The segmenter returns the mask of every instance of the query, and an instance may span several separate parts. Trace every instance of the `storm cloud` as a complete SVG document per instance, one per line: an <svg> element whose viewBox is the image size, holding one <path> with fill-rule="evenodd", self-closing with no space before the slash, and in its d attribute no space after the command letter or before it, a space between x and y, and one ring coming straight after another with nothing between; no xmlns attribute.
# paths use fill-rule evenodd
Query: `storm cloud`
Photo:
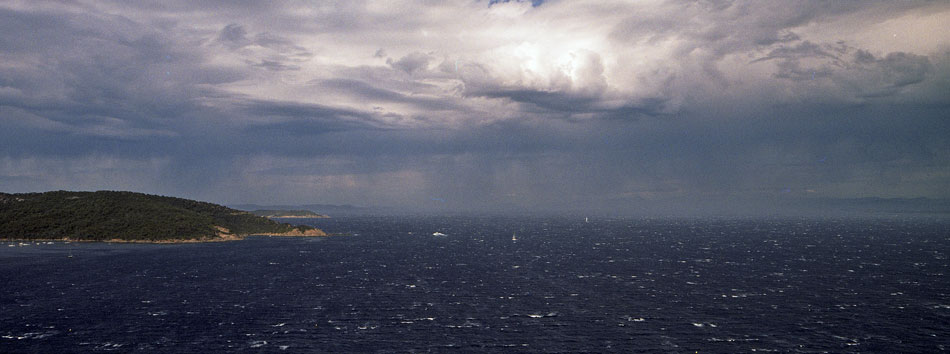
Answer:
<svg viewBox="0 0 950 354"><path fill-rule="evenodd" d="M419 210L629 211L726 208L781 203L789 198L950 197L950 36L943 29L950 21L950 5L942 2L546 1L347 2L335 5L301 0L265 2L4 2L0 8L0 191L125 189L236 204L349 204Z"/></svg>

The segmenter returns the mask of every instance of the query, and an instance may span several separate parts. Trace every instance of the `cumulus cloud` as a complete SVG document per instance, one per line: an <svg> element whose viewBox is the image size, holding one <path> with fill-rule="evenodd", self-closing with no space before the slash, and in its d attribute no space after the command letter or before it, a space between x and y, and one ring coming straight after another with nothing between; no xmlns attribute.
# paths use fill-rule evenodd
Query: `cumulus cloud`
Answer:
<svg viewBox="0 0 950 354"><path fill-rule="evenodd" d="M219 33L216 39L218 42L230 47L233 49L243 47L252 43L247 37L247 33L243 26L231 23L224 27Z"/></svg>
<svg viewBox="0 0 950 354"><path fill-rule="evenodd" d="M428 54L417 52L413 52L395 61L389 60L386 62L394 68L405 72L409 74L419 70L427 70L430 62L432 58Z"/></svg>
<svg viewBox="0 0 950 354"><path fill-rule="evenodd" d="M9 190L105 187L113 175L139 176L137 169L174 179L121 185L170 194L199 194L223 202L406 204L423 208L434 194L456 207L499 205L529 207L554 204L606 207L669 198L767 198L789 190L820 196L945 196L949 188L946 108L950 103L950 38L934 25L950 21L950 6L944 3L715 1L709 2L547 1L455 1L414 4L354 1L335 5L289 0L261 3L10 2L0 5L0 123L0 153ZM129 161L130 170L100 169L85 170L86 182L71 184L64 176L78 164L52 169L56 161L96 161ZM27 183L15 170L25 166L43 179ZM275 200L260 200L280 185L290 189ZM397 194L388 189L398 185L413 186Z"/></svg>

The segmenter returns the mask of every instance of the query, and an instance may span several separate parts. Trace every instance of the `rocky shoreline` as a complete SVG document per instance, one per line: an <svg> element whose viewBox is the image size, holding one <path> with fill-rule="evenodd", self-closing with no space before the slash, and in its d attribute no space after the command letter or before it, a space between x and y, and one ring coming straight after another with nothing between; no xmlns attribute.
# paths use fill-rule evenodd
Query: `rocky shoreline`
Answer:
<svg viewBox="0 0 950 354"><path fill-rule="evenodd" d="M330 236L322 230L314 228L309 230L303 231L299 229L295 229L287 232L281 233L256 233L253 235L269 236L292 237L323 237Z"/></svg>
<svg viewBox="0 0 950 354"><path fill-rule="evenodd" d="M256 233L245 235L240 235L220 233L218 237L212 238L173 239L155 240L118 239L92 240L63 238L43 239L29 238L0 238L0 242L66 242L89 243L131 243L154 244L206 243L215 242L241 241L250 236L300 237L330 237L327 233L319 229L315 229L303 231L295 229L291 231L283 233Z"/></svg>

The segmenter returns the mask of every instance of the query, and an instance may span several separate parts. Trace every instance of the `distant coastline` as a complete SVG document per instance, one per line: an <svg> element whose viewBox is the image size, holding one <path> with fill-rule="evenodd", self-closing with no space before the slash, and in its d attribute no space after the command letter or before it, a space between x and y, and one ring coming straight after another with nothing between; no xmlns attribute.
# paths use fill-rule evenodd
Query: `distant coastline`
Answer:
<svg viewBox="0 0 950 354"><path fill-rule="evenodd" d="M215 204L179 198L151 195L132 192L110 191L88 192L54 191L56 192L11 194L0 193L0 241L38 242L42 241L131 243L189 243L235 241L254 235L294 237L318 237L329 236L324 231L305 225L294 225L277 222L261 216Z"/></svg>
<svg viewBox="0 0 950 354"><path fill-rule="evenodd" d="M0 242L53 242L86 243L128 243L151 244L168 244L191 243L225 242L242 240L247 236L237 236L235 237L208 239L177 239L155 240L120 239L89 240L79 239L78 240L65 238L53 239L38 239L34 238L30 239L18 238L19 239L4 238L0 238Z"/></svg>
<svg viewBox="0 0 950 354"><path fill-rule="evenodd" d="M117 238L100 240L76 239L62 238L47 239L29 238L4 238L0 237L0 242L64 242L87 243L126 243L149 244L174 244L197 243L226 242L243 240L249 237L258 236L281 237L324 237L335 236L327 233L315 228L320 233L303 233L295 231L284 233L259 233L244 235L228 235L214 238L190 239L175 239L153 240L131 239L121 239Z"/></svg>
<svg viewBox="0 0 950 354"><path fill-rule="evenodd" d="M270 218L330 218L327 215L319 214L309 210L278 210L265 209L261 210L254 210L249 212L255 215Z"/></svg>

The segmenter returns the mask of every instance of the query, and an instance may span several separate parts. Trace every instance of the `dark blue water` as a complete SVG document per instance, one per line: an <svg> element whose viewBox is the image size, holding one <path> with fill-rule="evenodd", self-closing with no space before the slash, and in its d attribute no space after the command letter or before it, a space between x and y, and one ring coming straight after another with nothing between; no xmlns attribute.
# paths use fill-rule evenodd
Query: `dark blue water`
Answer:
<svg viewBox="0 0 950 354"><path fill-rule="evenodd" d="M766 220L590 219L455 217L353 217L307 221L332 232L349 232L354 236L323 238L253 238L240 242L168 245L102 244L0 244L0 352L250 352L753 352L939 352L950 347L950 283L947 279L950 223L921 220ZM448 236L431 236L436 230Z"/></svg>

